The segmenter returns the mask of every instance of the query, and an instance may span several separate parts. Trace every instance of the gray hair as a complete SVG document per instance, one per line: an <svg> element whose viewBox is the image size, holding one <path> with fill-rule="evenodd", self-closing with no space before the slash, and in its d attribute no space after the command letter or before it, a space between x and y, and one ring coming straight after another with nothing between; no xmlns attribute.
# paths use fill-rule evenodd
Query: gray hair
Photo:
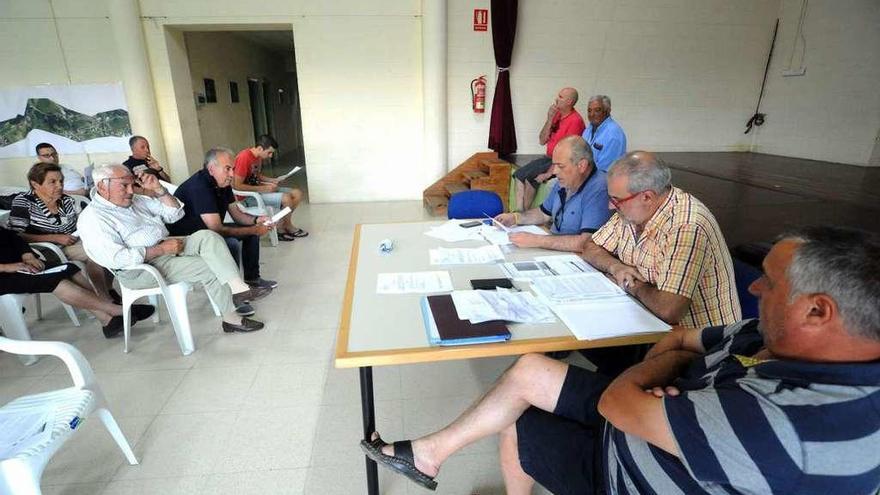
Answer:
<svg viewBox="0 0 880 495"><path fill-rule="evenodd" d="M832 298L837 304L843 324L851 335L880 341L880 235L863 231L838 227L810 227L784 234L781 239L795 241L799 244L787 269L787 277L791 287L790 302L799 295L822 293Z"/></svg>
<svg viewBox="0 0 880 495"><path fill-rule="evenodd" d="M131 171L124 165L117 163L112 163L110 164L106 164L95 168L92 172L92 177L93 181L96 185L104 180L109 179L114 177L114 171L123 170L127 175L131 175Z"/></svg>
<svg viewBox="0 0 880 495"><path fill-rule="evenodd" d="M231 157L235 157L234 153L231 149L224 147L214 147L209 150L205 155L203 163L203 168L207 168L211 164L216 164L219 156L225 154Z"/></svg>
<svg viewBox="0 0 880 495"><path fill-rule="evenodd" d="M577 135L563 137L557 144L557 146L564 144L568 145L570 150L570 159L572 164L576 164L581 160L586 160L591 165L595 165L594 159L591 148L581 136Z"/></svg>
<svg viewBox="0 0 880 495"><path fill-rule="evenodd" d="M653 154L642 151L631 151L616 161L608 170L608 179L620 175L629 177L628 192L632 194L648 190L661 194L669 190L672 185L670 169L663 160Z"/></svg>
<svg viewBox="0 0 880 495"><path fill-rule="evenodd" d="M594 101L597 101L601 103L605 112L610 114L611 108L611 100L607 95L603 95L599 94L600 95L595 95L590 97L588 101L588 105Z"/></svg>

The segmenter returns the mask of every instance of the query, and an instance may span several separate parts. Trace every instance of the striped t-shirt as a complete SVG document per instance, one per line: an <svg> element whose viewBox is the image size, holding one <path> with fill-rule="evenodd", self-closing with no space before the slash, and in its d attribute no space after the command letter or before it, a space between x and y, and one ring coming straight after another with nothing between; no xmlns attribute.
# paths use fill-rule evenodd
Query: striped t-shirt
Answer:
<svg viewBox="0 0 880 495"><path fill-rule="evenodd" d="M76 231L78 213L76 209L75 200L70 196L62 195L58 202L58 214L51 213L45 203L32 191L27 193L18 194L13 200L9 218L9 229L30 234L71 234Z"/></svg>
<svg viewBox="0 0 880 495"><path fill-rule="evenodd" d="M634 226L615 213L608 222L592 235L592 241L614 255L623 263L635 267L646 280L660 290L687 297L691 301L688 310L679 323L685 327L698 328L735 323L741 319L741 310L736 290L732 261L721 230L709 209L695 197L673 186L664 202L647 222L638 238Z"/></svg>
<svg viewBox="0 0 880 495"><path fill-rule="evenodd" d="M605 432L606 491L615 494L848 494L875 494L880 486L880 362L856 363L821 363L780 360L758 361L749 357L764 346L756 319L724 327L714 327L703 329L702 342L708 351L703 359L696 361L676 383L682 395L663 398L668 425L680 452L680 458L671 455L634 436L625 434L609 425Z"/></svg>

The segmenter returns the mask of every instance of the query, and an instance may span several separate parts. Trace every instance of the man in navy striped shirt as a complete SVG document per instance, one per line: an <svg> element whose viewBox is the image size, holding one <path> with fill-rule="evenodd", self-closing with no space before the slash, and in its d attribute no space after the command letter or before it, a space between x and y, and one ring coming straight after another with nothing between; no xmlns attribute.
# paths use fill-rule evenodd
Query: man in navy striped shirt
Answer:
<svg viewBox="0 0 880 495"><path fill-rule="evenodd" d="M782 237L764 259L764 275L749 288L760 300L760 319L704 329L677 329L653 347L644 360L608 384L600 375L537 355L524 355L498 382L489 393L446 428L413 441L386 445L378 437L361 445L370 457L431 489L442 462L460 448L492 433L500 433L501 463L508 494L528 494L536 480L554 493L665 494L717 493L876 494L880 484L880 236L841 228L810 228Z"/></svg>

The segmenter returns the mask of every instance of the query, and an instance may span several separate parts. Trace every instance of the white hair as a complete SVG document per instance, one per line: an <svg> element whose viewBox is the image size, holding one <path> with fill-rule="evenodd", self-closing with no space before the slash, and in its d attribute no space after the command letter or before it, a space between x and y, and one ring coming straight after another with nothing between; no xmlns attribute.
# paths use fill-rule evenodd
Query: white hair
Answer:
<svg viewBox="0 0 880 495"><path fill-rule="evenodd" d="M131 175L130 170L124 165L117 163L113 163L100 166L92 170L92 175L93 181L96 185L103 180L113 178L115 174L114 171L123 170L127 175Z"/></svg>

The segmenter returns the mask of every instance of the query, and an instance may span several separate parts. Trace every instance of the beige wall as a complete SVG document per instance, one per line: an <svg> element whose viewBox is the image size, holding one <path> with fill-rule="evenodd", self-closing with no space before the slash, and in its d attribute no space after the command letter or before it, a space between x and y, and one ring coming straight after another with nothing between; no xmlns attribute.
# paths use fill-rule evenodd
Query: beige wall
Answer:
<svg viewBox="0 0 880 495"><path fill-rule="evenodd" d="M613 100L613 114L627 130L631 147L665 150L748 150L866 164L880 125L880 102L875 88L878 74L878 3L874 0L811 0L807 24L807 75L800 78L779 78L780 56L774 65L764 109L769 121L756 135L743 136L744 124L753 111L775 17L783 12L782 42L791 43L791 16L800 3L794 0L687 1L611 0L560 0L549 5L538 1L520 2L520 20L512 69L512 86L520 152L541 152L536 136L548 104L558 88L571 84L584 94L607 93ZM300 0L243 1L239 0L140 0L140 8L167 159L175 172L199 161L203 146L193 96L183 32L197 30L291 28L296 42L304 144L311 199L318 202L418 198L430 175L422 163L421 26L419 1L378 0L373 2ZM0 87L121 80L106 9L102 1L70 0L53 2L54 18L48 0L3 0L0 5ZM470 109L469 81L480 74L488 74L490 97L495 86L491 34L471 31L472 8L488 7L488 0L448 0L449 164L485 148L489 114L475 116ZM0 160L0 183L17 183L30 160ZM85 163L89 157L65 157L71 163ZM226 85L217 77L221 96ZM90 157L97 162L114 157ZM559 49L563 42L576 48ZM787 54L783 44L776 54Z"/></svg>
<svg viewBox="0 0 880 495"><path fill-rule="evenodd" d="M804 60L805 75L796 77L783 77L782 73L792 59L793 68L798 68L803 53L802 44L798 43L792 56L801 0L784 0L779 38L769 74L762 111L767 114L766 122L756 133L756 151L774 154L854 164L878 166L877 162L869 163L880 129L880 10L880 2L873 0L849 0L842 2L827 0L810 0L805 18L803 33L807 46Z"/></svg>

